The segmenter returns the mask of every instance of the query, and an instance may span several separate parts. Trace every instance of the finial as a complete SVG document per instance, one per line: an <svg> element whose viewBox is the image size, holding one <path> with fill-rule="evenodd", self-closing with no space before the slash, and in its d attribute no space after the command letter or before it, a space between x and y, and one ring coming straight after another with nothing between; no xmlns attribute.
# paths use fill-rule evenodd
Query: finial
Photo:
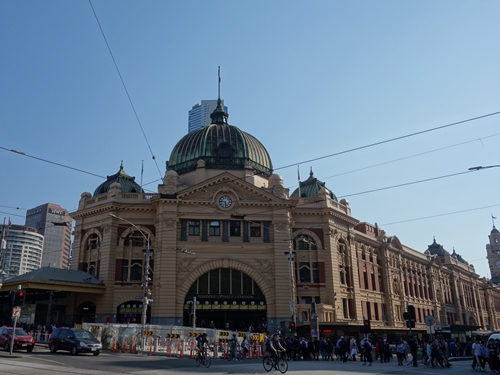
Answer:
<svg viewBox="0 0 500 375"><path fill-rule="evenodd" d="M121 160L121 162L120 169L123 170L123 160Z"/></svg>
<svg viewBox="0 0 500 375"><path fill-rule="evenodd" d="M310 177L313 177L313 170L311 165L310 170Z"/></svg>
<svg viewBox="0 0 500 375"><path fill-rule="evenodd" d="M495 224L494 220L497 219L495 216L494 217L492 213L491 216L492 220L493 228L495 228Z"/></svg>
<svg viewBox="0 0 500 375"><path fill-rule="evenodd" d="M219 103L221 99L220 90L221 81L220 72L220 66L218 66L218 99Z"/></svg>

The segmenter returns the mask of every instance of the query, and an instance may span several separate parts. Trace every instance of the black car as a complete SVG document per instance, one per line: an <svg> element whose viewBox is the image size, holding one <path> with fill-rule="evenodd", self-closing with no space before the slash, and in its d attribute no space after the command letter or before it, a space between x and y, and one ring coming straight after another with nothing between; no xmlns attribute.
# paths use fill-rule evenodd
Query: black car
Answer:
<svg viewBox="0 0 500 375"><path fill-rule="evenodd" d="M76 355L80 353L91 353L96 356L100 354L102 347L101 343L89 332L81 329L71 328L57 328L51 335L49 339L48 345L51 352L54 353L59 350L69 351L71 354Z"/></svg>

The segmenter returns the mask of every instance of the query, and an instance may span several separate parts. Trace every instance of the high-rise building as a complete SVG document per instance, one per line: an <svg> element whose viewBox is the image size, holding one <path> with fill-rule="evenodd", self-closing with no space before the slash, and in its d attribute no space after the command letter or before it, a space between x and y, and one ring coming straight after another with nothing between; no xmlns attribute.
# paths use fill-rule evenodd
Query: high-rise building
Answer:
<svg viewBox="0 0 500 375"><path fill-rule="evenodd" d="M195 104L189 112L188 119L188 133L202 128L210 125L212 121L210 116L217 106L217 100L202 100L200 104ZM225 110L227 113L227 108L224 104L223 100L220 101Z"/></svg>
<svg viewBox="0 0 500 375"><path fill-rule="evenodd" d="M28 210L26 216L25 225L36 229L36 230L45 237L43 251L42 266L47 266L59 268L68 268L69 262L71 242L71 234L72 220L67 211L58 204L47 203Z"/></svg>
<svg viewBox="0 0 500 375"><path fill-rule="evenodd" d="M25 226L15 225L0 225L0 231L5 236L6 244L6 248L2 257L0 267L5 273L5 278L21 275L40 268L42 260L42 255L44 240L43 235L39 234L36 229Z"/></svg>

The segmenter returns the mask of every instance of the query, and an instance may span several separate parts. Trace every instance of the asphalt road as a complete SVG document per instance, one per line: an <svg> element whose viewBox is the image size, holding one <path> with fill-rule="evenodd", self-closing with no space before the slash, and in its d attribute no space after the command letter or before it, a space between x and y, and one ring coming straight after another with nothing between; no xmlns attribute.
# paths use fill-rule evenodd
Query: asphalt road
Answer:
<svg viewBox="0 0 500 375"><path fill-rule="evenodd" d="M194 360L109 352L105 351L98 356L84 354L76 356L63 352L52 354L46 348L36 347L32 353L17 352L11 357L5 352L0 352L0 375L64 375L68 374L87 375L122 375L126 374L137 375L192 374L206 373L211 374L267 374L263 368L261 360L245 360L240 362L234 361L219 360L213 361L210 368L196 367ZM317 361L305 361L295 362L291 361L287 374L327 375L356 374L423 374L434 375L446 373L456 375L475 373L470 366L470 361L454 361L451 369L432 368L421 365L417 368L410 366L397 367L396 360L386 364L374 363L371 367L358 364L349 363ZM275 369L269 374L280 374Z"/></svg>

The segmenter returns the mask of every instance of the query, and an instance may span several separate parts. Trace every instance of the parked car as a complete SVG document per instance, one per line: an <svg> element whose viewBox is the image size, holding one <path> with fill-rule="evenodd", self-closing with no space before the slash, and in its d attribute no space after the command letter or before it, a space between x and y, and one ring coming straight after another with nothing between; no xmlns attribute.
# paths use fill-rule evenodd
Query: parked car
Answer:
<svg viewBox="0 0 500 375"><path fill-rule="evenodd" d="M27 352L32 352L35 344L35 339L27 333L21 328L15 328L15 334L13 350L27 350ZM12 339L12 335L13 327L2 327L0 330L0 347L4 348L5 351L10 351L10 347Z"/></svg>
<svg viewBox="0 0 500 375"><path fill-rule="evenodd" d="M76 355L80 353L91 353L96 356L100 354L102 347L101 343L97 340L93 334L85 330L73 328L56 328L49 338L48 345L51 352L54 353L59 350L68 351L72 353L70 354Z"/></svg>

